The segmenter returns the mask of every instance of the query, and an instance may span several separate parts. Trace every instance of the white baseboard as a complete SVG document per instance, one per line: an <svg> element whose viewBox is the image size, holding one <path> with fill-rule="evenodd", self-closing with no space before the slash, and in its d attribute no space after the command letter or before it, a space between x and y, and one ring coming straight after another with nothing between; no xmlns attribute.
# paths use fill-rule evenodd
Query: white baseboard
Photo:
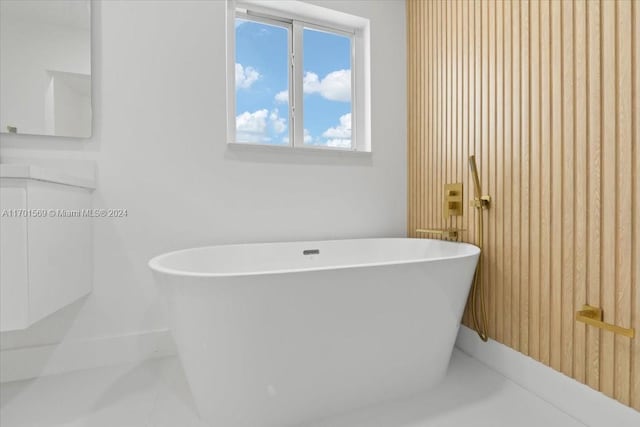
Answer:
<svg viewBox="0 0 640 427"><path fill-rule="evenodd" d="M74 371L128 363L134 363L148 359L170 356L176 353L175 346L169 331L165 329L125 335L99 338L81 341L64 341L60 343L5 350L0 351L0 382L5 382L22 380Z"/></svg>
<svg viewBox="0 0 640 427"><path fill-rule="evenodd" d="M495 341L482 342L474 331L461 325L456 344L458 348L564 412L590 427L640 427L640 413L573 379L529 357Z"/></svg>

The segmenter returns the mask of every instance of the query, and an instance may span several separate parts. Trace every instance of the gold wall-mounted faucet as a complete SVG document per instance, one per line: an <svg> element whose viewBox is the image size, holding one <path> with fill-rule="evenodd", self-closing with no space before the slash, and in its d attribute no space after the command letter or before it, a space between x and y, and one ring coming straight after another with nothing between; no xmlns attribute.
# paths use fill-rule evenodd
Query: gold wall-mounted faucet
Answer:
<svg viewBox="0 0 640 427"><path fill-rule="evenodd" d="M443 214L443 218L446 220L452 216L463 216L463 184L461 183L444 184ZM436 228L418 228L415 232L420 233L438 235L447 240L458 240L462 232L467 230L452 228L446 228L442 229Z"/></svg>

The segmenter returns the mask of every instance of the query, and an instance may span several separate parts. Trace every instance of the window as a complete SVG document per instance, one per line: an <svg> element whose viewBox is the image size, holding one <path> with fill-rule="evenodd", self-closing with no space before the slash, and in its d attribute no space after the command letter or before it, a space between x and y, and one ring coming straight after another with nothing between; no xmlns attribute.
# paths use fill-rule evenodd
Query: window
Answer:
<svg viewBox="0 0 640 427"><path fill-rule="evenodd" d="M228 69L228 142L238 144L359 151L370 151L368 115L368 54L364 48L368 39L368 21L356 16L348 26L343 22L329 22L326 18L334 11L303 3L306 15L293 14L278 10L262 8L259 1L236 4L229 0ZM341 13L342 21L349 15ZM325 19L316 19L311 14Z"/></svg>
<svg viewBox="0 0 640 427"><path fill-rule="evenodd" d="M351 36L312 28L303 28L303 108L304 144L352 149L352 109Z"/></svg>

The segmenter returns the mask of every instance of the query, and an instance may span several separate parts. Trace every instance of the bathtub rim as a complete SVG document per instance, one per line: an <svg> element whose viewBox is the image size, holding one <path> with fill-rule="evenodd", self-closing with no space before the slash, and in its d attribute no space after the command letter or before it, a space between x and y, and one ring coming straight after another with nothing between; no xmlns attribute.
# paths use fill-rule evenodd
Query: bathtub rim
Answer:
<svg viewBox="0 0 640 427"><path fill-rule="evenodd" d="M479 255L482 251L479 247L471 243L431 239L395 237L397 238L362 238L346 239L287 241L231 244L210 245L180 249L160 254L148 261L147 265L152 271L170 276L200 278L226 278L284 274L303 273L320 271L378 267L396 265L418 264L420 263L460 259ZM355 241L389 240L434 241L447 245L459 245L469 249L469 253L449 256L432 257L399 261L377 262L293 269L280 269L246 272L229 272L225 273L197 272L169 268L161 265L163 260L179 253L217 247L227 247L256 246L278 244L305 244Z"/></svg>

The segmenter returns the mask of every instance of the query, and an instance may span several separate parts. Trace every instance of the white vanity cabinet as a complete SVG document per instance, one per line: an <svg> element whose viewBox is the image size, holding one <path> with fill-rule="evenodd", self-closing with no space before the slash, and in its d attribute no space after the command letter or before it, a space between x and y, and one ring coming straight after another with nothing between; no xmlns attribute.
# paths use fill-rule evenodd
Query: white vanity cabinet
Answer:
<svg viewBox="0 0 640 427"><path fill-rule="evenodd" d="M93 181L29 165L10 165L0 165L0 332L23 329L41 319L89 293L92 287L92 220L91 216Z"/></svg>

